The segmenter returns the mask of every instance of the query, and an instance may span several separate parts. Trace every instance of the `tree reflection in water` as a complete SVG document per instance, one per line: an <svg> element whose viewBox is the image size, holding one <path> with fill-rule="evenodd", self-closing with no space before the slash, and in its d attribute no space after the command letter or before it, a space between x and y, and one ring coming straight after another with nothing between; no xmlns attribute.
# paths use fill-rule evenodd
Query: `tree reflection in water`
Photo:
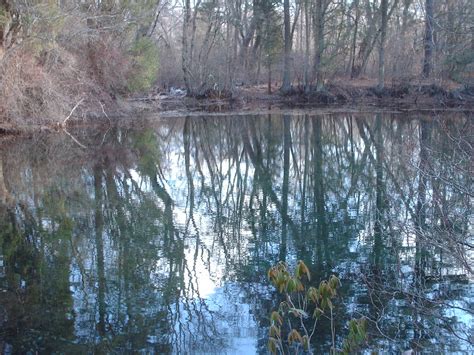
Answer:
<svg viewBox="0 0 474 355"><path fill-rule="evenodd" d="M66 136L46 135L5 145L0 156L0 344L2 352L121 352L136 351L170 353L266 352L268 313L279 301L265 276L267 269L281 259L293 264L300 259L311 265L315 281L337 272L343 284L336 322L339 346L349 318L365 316L369 319L370 349L385 351L420 350L444 352L472 350L473 323L472 153L472 119L463 115L432 118L375 114L355 115L302 115L175 118L137 129L113 128L106 132L76 132L77 138L91 149L83 150ZM314 337L316 350L326 349L332 338L329 328Z"/></svg>

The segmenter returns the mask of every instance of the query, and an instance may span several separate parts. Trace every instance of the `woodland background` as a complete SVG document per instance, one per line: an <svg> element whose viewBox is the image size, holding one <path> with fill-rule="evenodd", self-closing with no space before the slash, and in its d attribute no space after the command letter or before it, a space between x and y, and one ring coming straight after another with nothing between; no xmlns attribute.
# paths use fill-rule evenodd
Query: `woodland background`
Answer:
<svg viewBox="0 0 474 355"><path fill-rule="evenodd" d="M152 92L156 93L179 87L185 89L188 96L201 97L231 97L237 95L240 87L265 85L269 92L278 91L283 94L322 92L332 83L373 86L379 92L392 85L431 85L437 88L472 88L474 77L474 2L470 0L202 0L120 0L110 1L67 0L47 1L21 0L0 0L0 122L37 122L43 120L63 120L77 104L77 115L85 116L93 112L105 112L125 98Z"/></svg>

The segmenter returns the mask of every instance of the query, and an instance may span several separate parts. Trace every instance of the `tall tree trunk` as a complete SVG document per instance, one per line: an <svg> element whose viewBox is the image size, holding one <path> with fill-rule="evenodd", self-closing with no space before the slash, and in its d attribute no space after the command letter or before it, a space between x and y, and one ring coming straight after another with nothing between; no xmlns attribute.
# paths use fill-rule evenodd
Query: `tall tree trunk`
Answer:
<svg viewBox="0 0 474 355"><path fill-rule="evenodd" d="M322 117L314 117L312 121L313 135L312 139L313 153L312 161L313 165L313 178L314 190L313 213L317 218L317 226L316 230L317 236L317 249L316 253L317 257L317 262L321 265L325 262L329 263L329 232L325 207L325 187L324 183L323 152L323 147L322 140L323 134ZM324 261L323 258L323 248L324 250Z"/></svg>
<svg viewBox="0 0 474 355"><path fill-rule="evenodd" d="M355 78L354 77L355 71L355 67L356 49L358 32L359 22L360 13L359 6L359 0L355 0L354 4L355 12L354 25L354 29L351 48L351 79Z"/></svg>
<svg viewBox="0 0 474 355"><path fill-rule="evenodd" d="M433 27L434 23L433 19L434 11L434 0L425 0L425 24L424 47L424 55L423 70L422 74L424 78L429 78L432 72L433 68L433 55L434 49L433 32L434 28Z"/></svg>
<svg viewBox="0 0 474 355"><path fill-rule="evenodd" d="M356 78L363 73L367 64L369 58L381 34L381 29L377 30L376 27L377 20L375 15L373 16L373 12L370 5L370 2L367 2L366 13L366 17L368 18L369 26L366 32L366 35L361 42L358 53L356 57L355 64L351 73L351 78ZM387 24L394 11L398 5L398 0L394 0L389 11L388 12L386 18Z"/></svg>
<svg viewBox="0 0 474 355"><path fill-rule="evenodd" d="M375 163L376 177L376 205L374 231L374 243L373 247L374 261L374 265L376 269L380 268L383 261L383 221L385 206L385 186L383 170L384 154L384 147L382 133L382 118L381 114L377 114L376 118L375 133L376 134L375 139L376 159Z"/></svg>
<svg viewBox="0 0 474 355"><path fill-rule="evenodd" d="M304 144L304 155L303 178L302 190L301 205L301 235L304 235L305 220L306 200L306 193L308 176L309 160L309 136L310 128L309 124L310 124L309 116L307 113L304 118L304 136L303 140Z"/></svg>
<svg viewBox="0 0 474 355"><path fill-rule="evenodd" d="M323 0L316 0L315 18L314 22L315 30L315 52L316 50L315 58L314 69L316 80L316 90L318 91L322 90L323 86L322 65L322 56L324 49L324 17Z"/></svg>
<svg viewBox="0 0 474 355"><path fill-rule="evenodd" d="M105 328L106 306L105 298L106 286L104 255L103 230L104 223L102 206L103 202L102 200L103 196L102 191L102 171L97 165L94 169L94 180L95 202L95 221L94 225L95 229L96 258L98 293L98 306L99 320L97 325L98 331L101 336L104 336L106 332Z"/></svg>
<svg viewBox="0 0 474 355"><path fill-rule="evenodd" d="M289 182L290 158L291 132L291 122L290 116L286 115L283 118L284 127L283 148L284 153L283 162L283 173L282 196L282 224L280 252L279 256L281 261L286 261L287 250L288 218L287 220L288 206Z"/></svg>
<svg viewBox="0 0 474 355"><path fill-rule="evenodd" d="M379 52L378 75L378 89L380 90L384 89L385 79L385 44L387 28L388 16L388 0L381 0L381 31L379 47Z"/></svg>
<svg viewBox="0 0 474 355"><path fill-rule="evenodd" d="M189 28L191 11L190 4L190 0L184 0L183 19L182 45L182 62L183 78L188 95L192 95L192 91L190 82L190 78L189 47Z"/></svg>
<svg viewBox="0 0 474 355"><path fill-rule="evenodd" d="M240 28L242 38L241 49L240 55L242 64L245 69L250 69L249 49L251 42L254 37L257 27L257 23L259 20L259 4L258 0L253 0L252 3L251 10L248 2L244 0L244 8L243 15L241 20L239 19L241 23L241 30ZM251 18L250 23L251 24L247 25L249 11L254 15ZM243 29L245 29L245 35L243 30Z"/></svg>
<svg viewBox="0 0 474 355"><path fill-rule="evenodd" d="M155 8L154 19L152 23L149 27L147 32L147 36L150 37L152 37L156 29L161 12L161 0L157 0L157 2Z"/></svg>
<svg viewBox="0 0 474 355"><path fill-rule="evenodd" d="M291 87L290 67L291 63L291 42L290 9L289 0L284 0L284 57L283 80L282 87L281 89L283 93L287 93L290 91Z"/></svg>
<svg viewBox="0 0 474 355"><path fill-rule="evenodd" d="M415 285L419 286L423 286L425 273L427 264L427 251L425 247L426 234L426 222L427 186L429 181L428 177L429 159L429 149L431 141L431 134L432 128L430 122L421 119L419 130L419 143L420 147L419 154L418 179L418 189L416 209L416 215L415 224L416 228L415 253Z"/></svg>
<svg viewBox="0 0 474 355"><path fill-rule="evenodd" d="M410 9L412 2L412 0L403 0L403 9L401 23L400 34L400 38L398 46L398 52L395 59L394 64L394 73L399 77L403 77L403 72L406 66L411 64L411 60L408 54L407 45L407 34L408 30Z"/></svg>
<svg viewBox="0 0 474 355"><path fill-rule="evenodd" d="M272 68L271 61L268 66L268 94L272 94Z"/></svg>
<svg viewBox="0 0 474 355"><path fill-rule="evenodd" d="M305 93L308 93L310 90L309 63L310 49L310 38L311 34L310 23L310 0L305 0L305 9L304 7L305 15L305 45L304 68L304 87Z"/></svg>

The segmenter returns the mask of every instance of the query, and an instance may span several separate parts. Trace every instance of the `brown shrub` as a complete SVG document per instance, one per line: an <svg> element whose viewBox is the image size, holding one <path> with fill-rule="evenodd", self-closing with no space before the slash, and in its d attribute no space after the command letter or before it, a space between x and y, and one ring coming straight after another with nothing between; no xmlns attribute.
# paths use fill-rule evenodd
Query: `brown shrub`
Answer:
<svg viewBox="0 0 474 355"><path fill-rule="evenodd" d="M0 68L0 121L5 121L13 123L32 123L41 124L60 121L64 119L75 105L83 98L83 103L75 112L75 116L84 118L95 112L101 112L101 105L111 105L115 93L125 93L125 78L128 67L125 56L109 42L99 41L91 41L82 49L72 53L60 47L48 52L44 51L38 56L33 55L31 50L27 47L18 48L3 59Z"/></svg>
<svg viewBox="0 0 474 355"><path fill-rule="evenodd" d="M76 17L70 14L62 18L60 25L55 26L55 32L46 39L27 38L0 57L0 122L9 122L15 124L48 124L63 121L80 100L81 104L74 112L74 119L103 116L103 108L114 107L114 95L126 93L127 77L131 67L126 48L122 47L123 39L119 33L107 32L89 28L85 22L80 20L79 13ZM48 32L48 28L43 24L38 33Z"/></svg>
<svg viewBox="0 0 474 355"><path fill-rule="evenodd" d="M127 92L126 88L127 76L131 66L130 60L124 53L125 49L120 47L120 43L111 36L107 36L88 41L78 52L87 53L87 58L81 58L84 63L88 66L88 74L90 78L96 82L96 84L105 89L112 94L123 94Z"/></svg>

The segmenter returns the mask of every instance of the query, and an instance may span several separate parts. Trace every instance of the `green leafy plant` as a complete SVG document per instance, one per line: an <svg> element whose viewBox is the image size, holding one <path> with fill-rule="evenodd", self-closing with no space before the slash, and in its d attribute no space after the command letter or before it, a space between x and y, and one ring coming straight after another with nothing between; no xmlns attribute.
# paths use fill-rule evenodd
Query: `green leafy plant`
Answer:
<svg viewBox="0 0 474 355"><path fill-rule="evenodd" d="M333 275L327 280L321 281L318 287L308 286L311 279L310 271L303 261L298 261L295 270L291 273L286 263L281 262L269 269L268 276L270 280L284 299L280 304L278 310L271 312L268 347L271 352L285 354L291 352L297 353L310 351L311 340L315 333L319 320L325 318L330 321L332 344L330 351L332 354L339 353L348 353L356 350L366 339L366 319L351 320L349 324L349 336L344 341L342 350L336 349L336 341L333 300L337 297L337 290L341 284L339 279Z"/></svg>
<svg viewBox="0 0 474 355"><path fill-rule="evenodd" d="M367 334L366 330L367 322L365 318L359 319L352 319L349 323L349 332L348 337L344 340L343 345L342 354L349 354L354 352L359 349L361 345L365 342L367 338Z"/></svg>
<svg viewBox="0 0 474 355"><path fill-rule="evenodd" d="M132 68L130 77L128 81L128 88L131 92L144 91L150 88L157 78L158 66L159 68L158 59L158 51L156 46L151 39L147 37L143 37L136 41L131 49L132 63Z"/></svg>

